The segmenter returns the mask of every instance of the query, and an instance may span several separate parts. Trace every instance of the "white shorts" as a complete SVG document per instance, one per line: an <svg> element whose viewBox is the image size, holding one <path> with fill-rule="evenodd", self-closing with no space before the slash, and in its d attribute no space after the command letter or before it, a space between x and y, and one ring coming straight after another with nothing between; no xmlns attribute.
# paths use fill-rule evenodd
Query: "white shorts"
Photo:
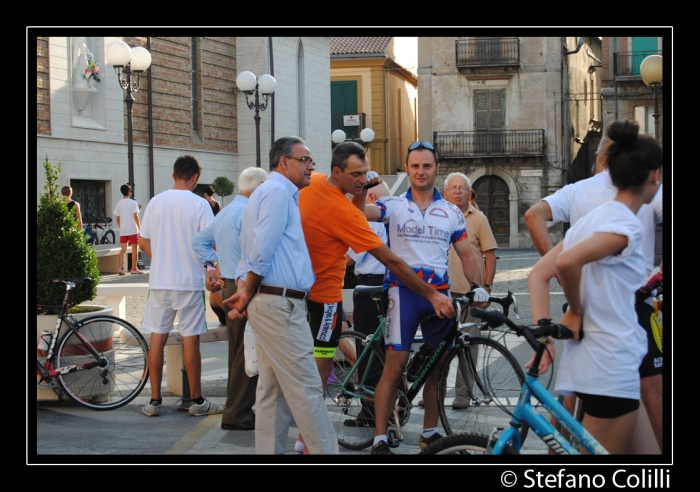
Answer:
<svg viewBox="0 0 700 492"><path fill-rule="evenodd" d="M178 318L178 331L183 336L195 336L207 332L206 317L206 308L204 291L183 291L156 289L149 291L142 325L152 333L165 334L170 332L173 328L173 324L176 314Z"/></svg>

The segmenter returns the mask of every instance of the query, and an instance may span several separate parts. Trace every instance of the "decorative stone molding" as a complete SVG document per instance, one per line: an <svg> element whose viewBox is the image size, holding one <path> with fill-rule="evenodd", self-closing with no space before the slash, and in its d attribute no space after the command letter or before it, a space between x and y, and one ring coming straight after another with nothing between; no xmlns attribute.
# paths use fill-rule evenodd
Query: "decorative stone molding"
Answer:
<svg viewBox="0 0 700 492"><path fill-rule="evenodd" d="M86 85L85 87L73 86L73 99L75 103L76 108L81 115L84 109L88 107L97 93L97 88L92 88Z"/></svg>

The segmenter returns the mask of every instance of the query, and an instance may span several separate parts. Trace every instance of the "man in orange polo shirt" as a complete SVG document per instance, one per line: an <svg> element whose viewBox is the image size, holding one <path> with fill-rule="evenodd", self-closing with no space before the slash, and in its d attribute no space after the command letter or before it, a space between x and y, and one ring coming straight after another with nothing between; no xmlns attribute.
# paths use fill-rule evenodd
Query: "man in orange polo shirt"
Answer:
<svg viewBox="0 0 700 492"><path fill-rule="evenodd" d="M430 301L439 315L452 317L454 309L450 300L424 281L373 232L365 216L348 198L345 194L360 195L368 181L366 175L368 168L365 151L358 143L344 142L334 149L331 164L331 174L314 173L311 177L311 184L300 191L299 206L304 234L316 279L311 289L307 303L309 321L314 339L314 354L325 392L327 380L332 368L332 362L341 332L342 289L344 280L347 249L352 248L356 253L369 252L395 274L405 285Z"/></svg>

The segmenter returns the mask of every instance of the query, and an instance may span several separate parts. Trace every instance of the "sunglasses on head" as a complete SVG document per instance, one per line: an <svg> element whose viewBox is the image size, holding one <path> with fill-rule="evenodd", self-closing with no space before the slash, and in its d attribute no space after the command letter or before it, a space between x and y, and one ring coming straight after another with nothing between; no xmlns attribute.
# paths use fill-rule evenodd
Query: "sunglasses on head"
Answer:
<svg viewBox="0 0 700 492"><path fill-rule="evenodd" d="M410 145L408 149L409 152L418 149L423 148L434 151L435 149L433 145L429 142L425 141L417 141Z"/></svg>

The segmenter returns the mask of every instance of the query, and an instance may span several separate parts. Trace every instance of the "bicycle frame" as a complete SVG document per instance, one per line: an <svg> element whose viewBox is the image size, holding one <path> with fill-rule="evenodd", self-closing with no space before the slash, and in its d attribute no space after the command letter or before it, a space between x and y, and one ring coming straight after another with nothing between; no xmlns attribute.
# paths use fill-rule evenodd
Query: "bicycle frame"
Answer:
<svg viewBox="0 0 700 492"><path fill-rule="evenodd" d="M492 448L492 454L501 454L508 443L519 452L521 447L519 428L524 423L530 427L556 454L580 454L578 449L574 448L567 439L552 426L548 420L536 412L530 401L533 396L553 415L558 422L573 435L577 437L582 446L591 454L609 454L597 440L586 431L583 427L548 391L538 380L536 376L528 373L522 389L521 396L511 418L511 426L502 433Z"/></svg>
<svg viewBox="0 0 700 492"><path fill-rule="evenodd" d="M407 388L405 395L408 402L412 402L431 374L438 366L437 362L449 351L458 350L458 356L460 360L460 368L468 367L466 352L468 346L460 345L460 336L472 337L460 334L460 324L457 320L461 318L461 304L457 302L457 313L455 318L446 319L436 332L442 332L448 324L451 324L448 332L442 341L438 344L420 372L410 386L405 371L402 375L403 387ZM369 402L374 402L374 391L365 386L366 371L359 381L355 380L356 373L364 360L368 358L368 368L376 352L371 350L370 346L375 345L384 337L386 321L385 316L380 316L380 322L376 331L365 339L364 348L345 378L341 383L344 395L365 400ZM400 409L394 408L394 420L399 440L402 440L400 420L398 413ZM481 380L477 378L475 382L483 393L487 393ZM474 399L472 387L466 386L470 399ZM462 374L466 381L468 374ZM336 403L340 403L336 396Z"/></svg>
<svg viewBox="0 0 700 492"><path fill-rule="evenodd" d="M345 393L350 396L364 399L372 403L375 392L367 388L364 384L366 373L359 382L354 381L356 372L361 363L365 358L369 357L368 364L371 364L374 353L367 347L376 343L384 337L386 320L383 315L380 319L380 323L375 333L367 338L365 343L365 347L350 371L342 382L342 387ZM452 330L436 348L424 367L411 385L406 395L411 402L436 366L435 362L439 360L440 356L444 353L446 347L455 341L457 329L453 326ZM446 319L446 323L452 321ZM402 377L406 377L405 372Z"/></svg>
<svg viewBox="0 0 700 492"><path fill-rule="evenodd" d="M491 454L502 454L508 443L519 453L522 444L520 438L519 429L523 423L529 426L548 446L555 454L581 454L551 423L533 409L531 402L533 397L542 404L555 419L559 423L572 435L577 438L581 446L592 454L609 454L607 450L560 404L538 380L539 374L538 368L547 345L537 341L536 337L556 334L555 338L563 339L573 338L573 334L563 325L551 324L551 320L545 320L544 326L538 322L539 331L537 336L526 326L519 326L498 313L492 313L479 309L474 309L471 313L486 320L490 326L497 326L504 323L516 333L526 339L528 343L536 352L522 388L520 397L512 416L509 428L500 435L490 450ZM503 429L493 429L495 433ZM551 330L556 330L541 332L545 329ZM489 436L488 443L492 442Z"/></svg>
<svg viewBox="0 0 700 492"><path fill-rule="evenodd" d="M89 369L96 367L104 367L109 363L95 349L91 344L76 327L81 326L71 316L66 314L68 299L71 289L76 285L71 283L67 283L66 291L63 303L60 310L45 362L42 364L38 357L37 359L37 374L49 382L52 389L56 392L59 397L62 396L62 391L55 383L54 378L62 374L66 374ZM86 350L96 358L92 361L63 367L51 367L55 358L54 353L54 349L59 338L61 325L64 322L70 328L81 341Z"/></svg>

